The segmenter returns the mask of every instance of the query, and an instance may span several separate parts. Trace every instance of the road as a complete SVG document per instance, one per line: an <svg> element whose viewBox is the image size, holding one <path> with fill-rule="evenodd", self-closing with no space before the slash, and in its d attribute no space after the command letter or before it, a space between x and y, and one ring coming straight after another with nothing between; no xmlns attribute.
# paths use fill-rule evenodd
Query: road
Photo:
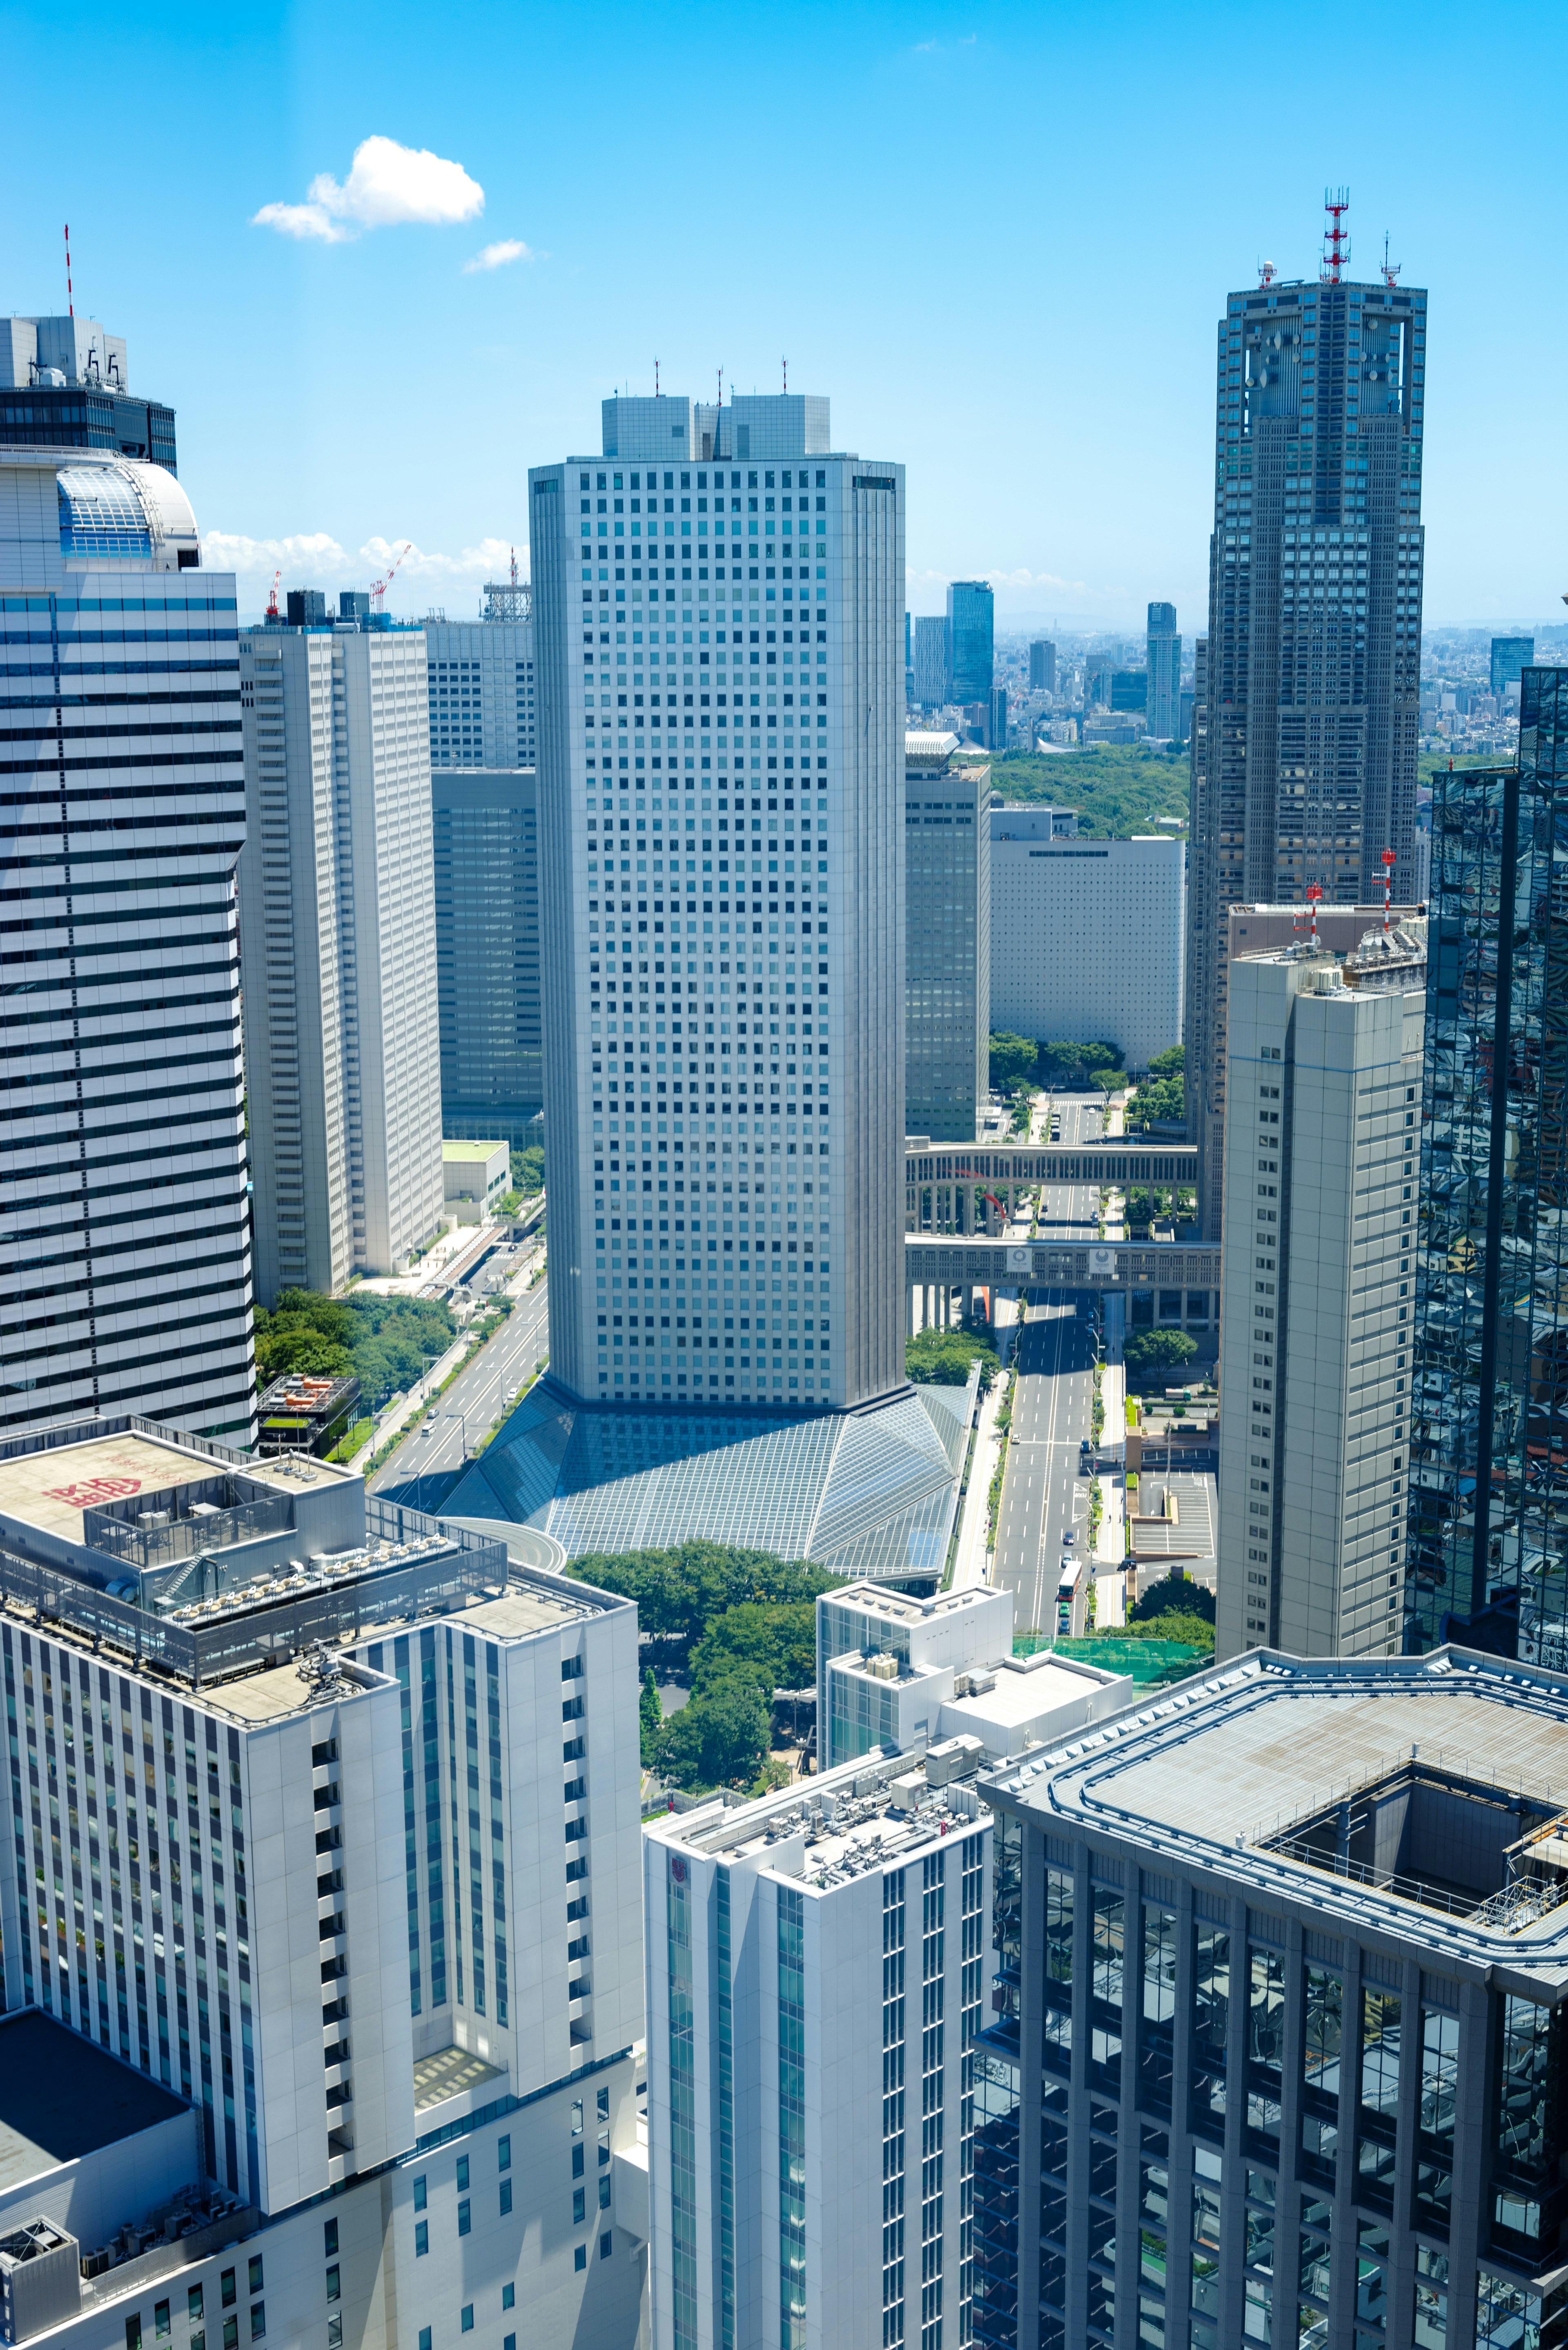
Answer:
<svg viewBox="0 0 1568 2350"><path fill-rule="evenodd" d="M532 1374L536 1361L548 1355L547 1284L542 1279L533 1289L514 1294L511 1314L474 1360L429 1408L436 1416L435 1426L410 1432L383 1469L370 1480L370 1490L416 1508L436 1511L461 1472L465 1456L486 1432L500 1411Z"/></svg>
<svg viewBox="0 0 1568 2350"><path fill-rule="evenodd" d="M1092 1431L1094 1327L1077 1292L1035 1291L1018 1339L1009 1449L995 1545L993 1581L1014 1591L1016 1629L1054 1631L1064 1530L1074 1528L1085 1572L1074 1610L1074 1633L1084 1629L1088 1580L1088 1479L1080 1472L1080 1444ZM1050 1187L1040 1201L1039 1222L1054 1235L1094 1237L1098 1201L1094 1186ZM1100 1097L1054 1097L1063 1146L1098 1138L1104 1129Z"/></svg>

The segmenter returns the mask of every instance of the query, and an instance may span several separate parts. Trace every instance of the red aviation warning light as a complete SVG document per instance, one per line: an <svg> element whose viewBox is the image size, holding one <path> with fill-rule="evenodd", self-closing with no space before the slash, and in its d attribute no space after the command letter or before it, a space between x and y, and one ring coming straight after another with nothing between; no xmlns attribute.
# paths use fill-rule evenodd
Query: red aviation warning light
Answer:
<svg viewBox="0 0 1568 2350"><path fill-rule="evenodd" d="M1311 945L1315 950L1318 944L1317 916L1317 905L1324 894L1321 885L1314 882L1308 885L1304 892L1312 910L1310 937Z"/></svg>

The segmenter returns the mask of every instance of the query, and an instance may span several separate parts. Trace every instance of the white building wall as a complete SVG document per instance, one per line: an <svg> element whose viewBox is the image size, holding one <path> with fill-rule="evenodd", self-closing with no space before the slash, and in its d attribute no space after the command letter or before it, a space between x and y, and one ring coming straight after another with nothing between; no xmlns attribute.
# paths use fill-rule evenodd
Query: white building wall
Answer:
<svg viewBox="0 0 1568 2350"><path fill-rule="evenodd" d="M1400 1634L1403 1534L1408 1483L1407 1409L1416 1165L1404 1153L1419 1130L1423 993L1345 988L1331 958L1293 961L1287 956L1242 957L1231 962L1226 1117L1217 1647L1221 1656L1269 1643L1305 1656L1396 1653Z"/></svg>
<svg viewBox="0 0 1568 2350"><path fill-rule="evenodd" d="M1154 1055L1182 1040L1184 987L1186 845L1179 840L1151 837L1048 846L1038 839L1010 837L1012 810L992 810L991 1025L993 1033L1015 1033L1041 1040L1106 1041L1121 1046L1128 1068L1146 1068Z"/></svg>
<svg viewBox="0 0 1568 2350"><path fill-rule="evenodd" d="M502 770L533 767L537 752L533 621L450 622L428 618L422 625L427 650L431 768L475 767Z"/></svg>

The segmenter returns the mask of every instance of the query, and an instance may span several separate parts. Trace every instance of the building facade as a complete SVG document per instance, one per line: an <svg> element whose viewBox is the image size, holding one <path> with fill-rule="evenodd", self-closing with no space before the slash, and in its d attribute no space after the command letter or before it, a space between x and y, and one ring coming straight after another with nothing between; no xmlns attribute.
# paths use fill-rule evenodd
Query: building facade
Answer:
<svg viewBox="0 0 1568 2350"><path fill-rule="evenodd" d="M993 679L994 599L992 585L981 580L955 582L948 587L945 629L948 671L945 701L961 707L977 702L989 709Z"/></svg>
<svg viewBox="0 0 1568 2350"><path fill-rule="evenodd" d="M0 1479L0 1641L8 1711L29 1751L59 1755L72 1780L69 1806L12 1781L16 1869L1 1877L0 2131L6 2191L23 2176L7 2133L29 2134L5 2054L12 2013L50 2022L62 2084L89 2057L124 2083L95 2085L112 2133L140 2102L143 2136L118 2147L112 2178L34 2176L18 2220L39 2214L78 2235L87 2283L72 2261L58 2338L83 2350L174 2337L192 2350L248 2312L248 2339L383 2342L466 2334L504 2350L515 2306L576 2337L630 2350L638 2334L647 2172L638 2164L634 2048L641 2034L635 1608L554 1573L509 1559L506 1543L368 1499L359 1477L309 1458L261 1461L127 1419L88 1422L65 1443L18 1442Z"/></svg>
<svg viewBox="0 0 1568 2350"><path fill-rule="evenodd" d="M534 641L530 588L494 584L485 589L485 616L474 622L452 622L432 616L423 622L428 667L431 766L434 770L473 767L512 772L535 766L537 744Z"/></svg>
<svg viewBox="0 0 1568 2350"><path fill-rule="evenodd" d="M546 1139L552 1205L551 1377L579 1398L846 1405L903 1387L897 1232L880 1209L902 1149L903 984L902 470L798 446L773 465L663 463L672 429L668 399L651 421L637 402L606 403L607 457L575 459L531 473L532 545L541 687L540 785ZM763 400L716 428L785 444L823 403L774 416ZM680 1320L613 1321L615 1293L634 1270ZM783 1346L786 1279L804 1310L791 1347ZM735 1187L719 1217L721 1167Z"/></svg>
<svg viewBox="0 0 1568 2350"><path fill-rule="evenodd" d="M1534 664L1534 640L1532 637L1502 637L1491 639L1490 651L1490 690L1500 707L1509 685L1520 686L1523 669Z"/></svg>
<svg viewBox="0 0 1568 2350"><path fill-rule="evenodd" d="M916 616L913 624L914 700L919 705L933 710L942 705L948 699L947 619L942 616Z"/></svg>
<svg viewBox="0 0 1568 2350"><path fill-rule="evenodd" d="M441 1066L425 647L420 629L364 630L342 622L327 629L256 628L241 633L240 666L252 853L240 863L240 908L246 968L245 1055L254 1193L257 1295L269 1305L289 1285L331 1292L354 1274L391 1274L438 1229L442 1212Z"/></svg>
<svg viewBox="0 0 1568 2350"><path fill-rule="evenodd" d="M964 760L953 735L910 733L905 742L905 1130L951 1140L971 1140L989 1084L991 873L990 781L987 763Z"/></svg>
<svg viewBox="0 0 1568 2350"><path fill-rule="evenodd" d="M1417 1212L1414 1151L1419 1132L1426 978L1425 926L1414 919L1396 931L1371 931L1345 959L1303 943L1231 962L1226 1209L1223 1248L1216 1653L1222 1658L1265 1645L1303 1656L1397 1654L1402 1647Z"/></svg>
<svg viewBox="0 0 1568 2350"><path fill-rule="evenodd" d="M0 588L12 713L5 853L37 866L30 889L0 916L9 951L28 974L4 1045L10 1092L0 1162L0 1431L97 1410L143 1412L244 1446L254 1440L254 1365L235 869L245 837L234 579L202 569L196 521L180 487L163 468L92 451L0 447ZM120 653L128 630L136 639L134 667Z"/></svg>
<svg viewBox="0 0 1568 2350"><path fill-rule="evenodd" d="M0 318L0 447L98 451L155 465L172 475L177 473L174 411L166 405L130 393L126 338L108 334L99 322L84 317L11 317Z"/></svg>
<svg viewBox="0 0 1568 2350"><path fill-rule="evenodd" d="M990 1930L990 1814L973 1793L978 1749L957 1741L929 1752L867 1758L783 1794L726 1810L719 1801L649 1826L644 1841L649 1996L649 2123L652 2341L661 2350L772 2344L809 2350L846 2343L939 2350L967 2341L972 2272L970 2182L973 2057Z"/></svg>
<svg viewBox="0 0 1568 2350"><path fill-rule="evenodd" d="M1176 607L1168 602L1152 602L1148 605L1147 650L1147 710L1149 735L1156 740L1180 740L1181 638L1176 628Z"/></svg>
<svg viewBox="0 0 1568 2350"><path fill-rule="evenodd" d="M1191 989L1186 1037L1189 1104L1199 1143L1223 1125L1222 972L1229 907L1241 903L1303 903L1311 887L1329 904L1380 904L1389 848L1395 900L1415 902L1415 823L1424 536L1420 507L1427 303L1424 291L1345 281L1332 262L1324 283L1283 283L1230 294L1218 331L1215 499L1205 660L1194 721L1194 957L1202 983ZM1204 1166L1200 1189L1217 1203L1221 1189Z"/></svg>
<svg viewBox="0 0 1568 2350"><path fill-rule="evenodd" d="M1054 692L1056 684L1056 646L1049 640L1032 641L1029 647L1029 681L1031 691Z"/></svg>
<svg viewBox="0 0 1568 2350"><path fill-rule="evenodd" d="M1199 2350L1283 2338L1368 2350L1410 2343L1507 2350L1554 2341L1563 2324L1561 2117L1552 2094L1568 1977L1556 1764L1568 1709L1562 1679L1452 1649L1414 1659L1302 1660L1270 1651L1184 1683L1168 1712L1122 1713L1096 1733L1022 1757L980 1784L994 1814L994 2018L976 2045L973 2340L992 2350L1166 2343Z"/></svg>
<svg viewBox="0 0 1568 2350"><path fill-rule="evenodd" d="M1555 1522L1558 1429L1564 1407L1556 1315L1564 1280L1557 1211L1568 1142L1554 1064L1564 920L1555 845L1568 836L1568 670L1529 667L1522 671L1519 764L1507 772L1439 773L1434 779L1431 898L1432 962L1424 1079L1408 1639L1417 1650L1451 1635L1553 1666L1568 1655L1568 1556Z"/></svg>
<svg viewBox="0 0 1568 2350"><path fill-rule="evenodd" d="M503 1136L521 1148L543 1101L537 810L535 774L524 771L438 771L431 774L435 931L440 1027L442 1132L448 1138Z"/></svg>
<svg viewBox="0 0 1568 2350"><path fill-rule="evenodd" d="M1053 812L993 806L992 813L991 1023L993 1029L1046 1040L1106 1041L1121 1045L1128 1068L1140 1068L1181 1036L1185 946L1186 844L1157 836L1067 845L1053 838Z"/></svg>

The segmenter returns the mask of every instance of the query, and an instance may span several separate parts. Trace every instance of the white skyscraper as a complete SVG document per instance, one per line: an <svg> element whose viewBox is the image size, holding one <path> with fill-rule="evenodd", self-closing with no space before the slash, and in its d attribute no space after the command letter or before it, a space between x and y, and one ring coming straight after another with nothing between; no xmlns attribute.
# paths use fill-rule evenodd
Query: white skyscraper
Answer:
<svg viewBox="0 0 1568 2350"><path fill-rule="evenodd" d="M0 1432L99 1410L145 1414L243 1446L254 1436L254 1379L234 870L245 835L234 577L202 570L195 519L182 489L163 467L88 450L0 447L0 671L7 696L7 775L0 845L13 878L0 920L7 962L5 1131L0 1152Z"/></svg>
<svg viewBox="0 0 1568 2350"><path fill-rule="evenodd" d="M171 2341L187 2350L223 2337L398 2350L473 2333L482 2350L514 2350L518 2334L633 2350L642 2289L647 2172L638 2152L633 2050L642 2033L636 1609L553 1572L551 1545L481 1530L456 1529L367 1496L358 1475L317 1461L260 1461L121 1418L14 1442L0 1474L0 1666L25 1752L58 1759L59 1797L12 1777L6 1832L18 1863L0 1876L0 2262L17 2252L7 2230L40 2216L76 2237L46 2320L70 2350ZM73 2176L44 2159L60 2137L26 2120L27 2074L40 2069L79 2120L68 2153L94 2158ZM8 2043L14 2011L44 2031Z"/></svg>
<svg viewBox="0 0 1568 2350"><path fill-rule="evenodd" d="M423 621L428 661L430 757L432 769L479 767L506 771L534 766L536 748L535 681L530 591L527 585L487 587L484 617L476 621L455 622L431 617Z"/></svg>
<svg viewBox="0 0 1568 2350"><path fill-rule="evenodd" d="M1417 1138L1420 1129L1426 965L1425 923L1410 916L1388 937L1376 929L1344 960L1307 943L1229 961L1217 1653L1268 1645L1306 1657L1397 1653L1403 1635L1402 1565L1407 1518Z"/></svg>
<svg viewBox="0 0 1568 2350"><path fill-rule="evenodd" d="M331 1291L355 1273L390 1274L438 1228L442 1212L441 1084L425 639L421 630L338 627L251 629L240 637L247 795L254 851L240 861L241 920L245 966L245 1056L254 1181L257 1295L267 1305L287 1285Z"/></svg>

